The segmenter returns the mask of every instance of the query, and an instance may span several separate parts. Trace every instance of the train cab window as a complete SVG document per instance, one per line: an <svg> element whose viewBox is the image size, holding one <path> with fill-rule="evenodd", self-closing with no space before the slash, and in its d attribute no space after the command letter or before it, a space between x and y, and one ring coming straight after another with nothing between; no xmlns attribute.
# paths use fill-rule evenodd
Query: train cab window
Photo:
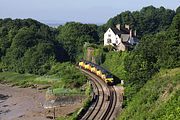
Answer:
<svg viewBox="0 0 180 120"><path fill-rule="evenodd" d="M107 75L107 78L112 78L114 76L110 75Z"/></svg>

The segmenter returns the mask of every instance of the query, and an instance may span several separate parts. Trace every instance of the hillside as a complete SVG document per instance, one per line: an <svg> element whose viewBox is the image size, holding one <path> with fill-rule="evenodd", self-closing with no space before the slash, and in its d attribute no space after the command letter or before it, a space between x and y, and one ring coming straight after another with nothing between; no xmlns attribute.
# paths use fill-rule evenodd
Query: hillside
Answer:
<svg viewBox="0 0 180 120"><path fill-rule="evenodd" d="M174 68L176 69L171 69L161 70L159 73L152 77L152 79L147 82L141 89L133 98L131 102L129 103L127 107L122 113L119 118L119 120L145 120L143 119L150 120L154 119L163 120L179 120L180 118L180 68Z"/></svg>

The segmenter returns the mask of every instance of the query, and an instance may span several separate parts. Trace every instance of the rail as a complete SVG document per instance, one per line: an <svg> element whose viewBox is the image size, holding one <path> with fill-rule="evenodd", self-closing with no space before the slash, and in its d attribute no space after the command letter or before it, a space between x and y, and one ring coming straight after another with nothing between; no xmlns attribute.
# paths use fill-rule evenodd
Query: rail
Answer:
<svg viewBox="0 0 180 120"><path fill-rule="evenodd" d="M114 118L113 114L116 106L117 100L117 95L116 91L113 86L109 86L100 78L94 74L86 70L82 69L81 70L82 72L89 77L94 85L98 92L96 96L96 100L97 99L93 105L92 103L92 105L85 115L82 118L82 120L109 120ZM106 93L110 93L108 95L104 94ZM107 99L105 98L106 96L107 98ZM109 101L106 100L109 99ZM105 90L106 88L106 92Z"/></svg>

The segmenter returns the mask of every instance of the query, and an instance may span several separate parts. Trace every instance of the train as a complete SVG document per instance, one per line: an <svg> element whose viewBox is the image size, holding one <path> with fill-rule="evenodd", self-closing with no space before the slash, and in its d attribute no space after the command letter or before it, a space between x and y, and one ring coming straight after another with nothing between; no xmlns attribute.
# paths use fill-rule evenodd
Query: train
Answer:
<svg viewBox="0 0 180 120"><path fill-rule="evenodd" d="M113 75L111 74L106 70L100 66L91 62L83 60L81 60L78 65L80 68L90 71L90 72L95 74L99 77L109 85L112 85L114 81Z"/></svg>

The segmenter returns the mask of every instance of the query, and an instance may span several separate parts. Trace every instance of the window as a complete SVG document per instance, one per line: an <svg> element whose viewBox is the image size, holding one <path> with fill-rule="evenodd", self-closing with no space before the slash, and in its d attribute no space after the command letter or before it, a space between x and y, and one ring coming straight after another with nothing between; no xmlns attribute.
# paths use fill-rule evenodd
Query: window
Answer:
<svg viewBox="0 0 180 120"><path fill-rule="evenodd" d="M107 39L107 43L111 43L111 39Z"/></svg>
<svg viewBox="0 0 180 120"><path fill-rule="evenodd" d="M111 37L111 34L108 34L108 37Z"/></svg>
<svg viewBox="0 0 180 120"><path fill-rule="evenodd" d="M118 40L116 38L116 44L118 44Z"/></svg>

